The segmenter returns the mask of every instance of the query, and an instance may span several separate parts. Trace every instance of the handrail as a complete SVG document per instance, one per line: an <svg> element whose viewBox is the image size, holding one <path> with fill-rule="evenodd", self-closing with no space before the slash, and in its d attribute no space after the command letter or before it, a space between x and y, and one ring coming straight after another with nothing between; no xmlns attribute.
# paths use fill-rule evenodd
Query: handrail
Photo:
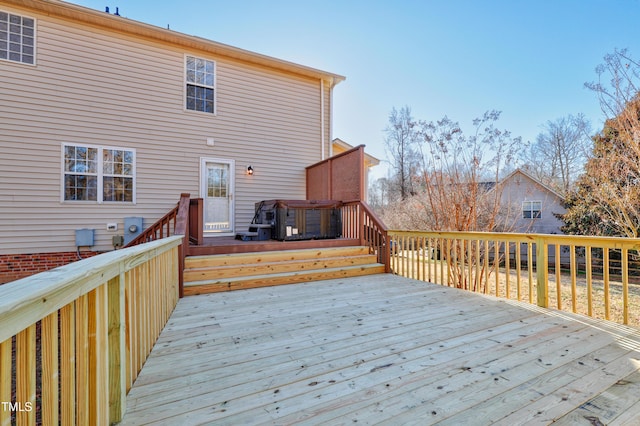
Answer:
<svg viewBox="0 0 640 426"><path fill-rule="evenodd" d="M542 307L554 306L558 309L567 309L587 315L628 324L631 318L630 307L635 305L640 308L640 288L629 281L640 281L640 268L635 270L631 267L640 254L640 239L605 237L540 234L478 232L434 232L389 230L388 234L392 251L390 255L391 268L396 273L407 277L502 297L524 300Z"/></svg>
<svg viewBox="0 0 640 426"><path fill-rule="evenodd" d="M133 383L178 300L178 248L182 243L182 237L174 236L124 249L105 253L0 286L0 397L0 401L11 402L16 410L0 409L0 424L9 424L14 414L18 424L111 424L120 421L125 409L126 394ZM41 396L36 402L36 383ZM12 381L16 392L12 395Z"/></svg>
<svg viewBox="0 0 640 426"><path fill-rule="evenodd" d="M157 221L142 232L125 246L125 248L164 238L173 235L178 235L183 237L183 242L179 249L180 258L178 267L179 269L179 294L182 299L184 283L183 277L185 258L189 255L190 239L190 226L189 222L190 214L190 206L191 202L189 193L182 193L178 204L171 210ZM198 237L196 241L200 241Z"/></svg>
<svg viewBox="0 0 640 426"><path fill-rule="evenodd" d="M127 244L125 248L152 241L176 234L176 227L178 223L178 220L187 221L185 226L181 230L180 235L184 235L185 229L188 230L188 210L190 193L182 193L177 205L153 224L144 230ZM184 207L185 203L187 207L186 213L186 217ZM178 218L181 211L182 213L182 217ZM182 204L182 210L179 209Z"/></svg>
<svg viewBox="0 0 640 426"><path fill-rule="evenodd" d="M342 204L343 237L359 239L361 244L369 247L370 253L377 255L378 262L385 265L385 272L391 272L390 259L390 243L387 233L387 228L383 223L365 202L358 200L344 201Z"/></svg>
<svg viewBox="0 0 640 426"><path fill-rule="evenodd" d="M189 233L189 222L190 194L181 194L181 197L177 207L174 234L182 237L183 242L179 249L179 262L178 266L179 270L179 296L181 299L184 295L184 274L185 259L188 254L190 242Z"/></svg>

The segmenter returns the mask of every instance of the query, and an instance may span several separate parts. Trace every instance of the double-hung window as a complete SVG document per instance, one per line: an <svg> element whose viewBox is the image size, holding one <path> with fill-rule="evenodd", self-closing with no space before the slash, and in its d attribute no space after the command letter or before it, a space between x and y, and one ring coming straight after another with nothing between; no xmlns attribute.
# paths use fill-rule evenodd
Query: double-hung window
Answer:
<svg viewBox="0 0 640 426"><path fill-rule="evenodd" d="M35 21L34 19L2 11L0 11L0 59L29 64L35 64Z"/></svg>
<svg viewBox="0 0 640 426"><path fill-rule="evenodd" d="M523 218L528 219L533 219L541 217L541 213L542 201L524 201L522 206Z"/></svg>
<svg viewBox="0 0 640 426"><path fill-rule="evenodd" d="M65 144L63 148L63 201L123 202L135 202L135 150L122 148L102 147Z"/></svg>
<svg viewBox="0 0 640 426"><path fill-rule="evenodd" d="M215 114L215 62L208 60L191 56L186 56L185 72L186 82L186 109L191 110L205 112Z"/></svg>

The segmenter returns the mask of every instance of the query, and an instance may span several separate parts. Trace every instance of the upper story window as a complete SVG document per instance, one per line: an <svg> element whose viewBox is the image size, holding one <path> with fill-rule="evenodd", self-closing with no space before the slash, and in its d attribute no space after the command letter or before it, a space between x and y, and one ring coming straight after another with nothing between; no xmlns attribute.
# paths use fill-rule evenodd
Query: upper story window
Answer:
<svg viewBox="0 0 640 426"><path fill-rule="evenodd" d="M31 18L21 16L2 11L0 11L0 59L29 64L35 64L35 20Z"/></svg>
<svg viewBox="0 0 640 426"><path fill-rule="evenodd" d="M76 145L63 145L63 185L64 189L63 200L68 201L121 202L135 202L135 151L130 149Z"/></svg>
<svg viewBox="0 0 640 426"><path fill-rule="evenodd" d="M523 218L528 219L541 218L541 209L542 201L524 201L522 209L523 213Z"/></svg>
<svg viewBox="0 0 640 426"><path fill-rule="evenodd" d="M186 56L186 68L185 72L186 80L186 109L210 113L215 113L215 62L208 60L191 56Z"/></svg>

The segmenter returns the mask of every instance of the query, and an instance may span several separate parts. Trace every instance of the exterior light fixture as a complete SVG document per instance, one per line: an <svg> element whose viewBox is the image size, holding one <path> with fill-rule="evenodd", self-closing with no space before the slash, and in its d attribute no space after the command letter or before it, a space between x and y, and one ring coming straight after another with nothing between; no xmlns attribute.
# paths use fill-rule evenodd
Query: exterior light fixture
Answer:
<svg viewBox="0 0 640 426"><path fill-rule="evenodd" d="M252 175L254 174L254 170L250 164L247 168L247 173L248 175Z"/></svg>

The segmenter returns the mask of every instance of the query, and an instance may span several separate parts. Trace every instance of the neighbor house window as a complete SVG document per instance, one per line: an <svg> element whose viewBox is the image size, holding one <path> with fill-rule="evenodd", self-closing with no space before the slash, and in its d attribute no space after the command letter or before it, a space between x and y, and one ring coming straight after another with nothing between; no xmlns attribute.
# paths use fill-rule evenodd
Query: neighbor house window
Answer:
<svg viewBox="0 0 640 426"><path fill-rule="evenodd" d="M29 64L35 64L35 19L21 16L2 11L0 11L0 59Z"/></svg>
<svg viewBox="0 0 640 426"><path fill-rule="evenodd" d="M541 201L523 201L523 218L528 219L541 218Z"/></svg>
<svg viewBox="0 0 640 426"><path fill-rule="evenodd" d="M63 145L63 181L64 191L63 200L68 201L124 202L135 202L135 151L130 149L76 145Z"/></svg>
<svg viewBox="0 0 640 426"><path fill-rule="evenodd" d="M215 113L215 62L200 58L190 56L186 56L186 109L210 113Z"/></svg>

